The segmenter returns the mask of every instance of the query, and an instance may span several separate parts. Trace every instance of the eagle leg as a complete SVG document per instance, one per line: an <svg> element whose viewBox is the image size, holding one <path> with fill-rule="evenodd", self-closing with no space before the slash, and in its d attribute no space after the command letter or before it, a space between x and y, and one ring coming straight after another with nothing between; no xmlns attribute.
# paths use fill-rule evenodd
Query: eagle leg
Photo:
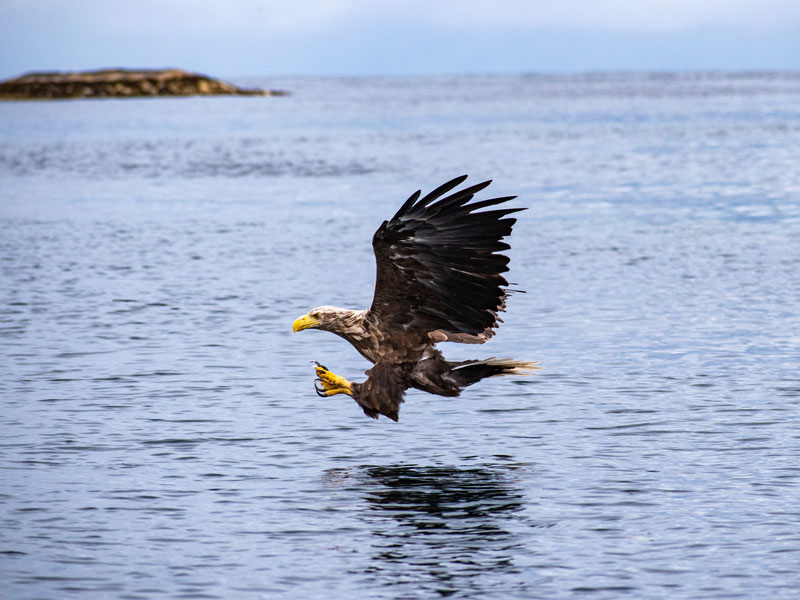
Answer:
<svg viewBox="0 0 800 600"><path fill-rule="evenodd" d="M327 397L342 393L353 396L352 383L346 379L331 372L326 367L315 361L316 365L315 369L317 377L315 381L315 389L317 394L322 397Z"/></svg>

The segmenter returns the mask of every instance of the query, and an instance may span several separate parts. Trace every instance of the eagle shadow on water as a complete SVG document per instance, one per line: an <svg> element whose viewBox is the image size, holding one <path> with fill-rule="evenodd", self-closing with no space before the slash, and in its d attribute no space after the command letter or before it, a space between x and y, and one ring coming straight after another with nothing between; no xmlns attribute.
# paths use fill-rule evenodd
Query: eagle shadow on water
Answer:
<svg viewBox="0 0 800 600"><path fill-rule="evenodd" d="M382 414L397 422L405 390L412 388L443 396L458 396L462 389L487 377L529 374L537 368L536 363L509 359L490 358L481 360L447 361L436 347L439 342L482 344L492 337L501 320L497 314L504 310L511 290L502 274L508 270L509 257L499 253L511 247L501 240L510 234L516 219L507 216L525 209L500 207L489 210L479 210L501 205L516 197L512 196L473 201L474 196L492 182L486 181L448 194L467 179L466 175L448 181L422 198L420 190L412 194L391 219L382 223L372 239L377 271L374 297L369 310L354 310L325 306L316 307L293 322L293 330L320 329L332 332L349 341L361 355L374 364L364 382L351 382L317 363L315 388L320 397L346 393L357 402L367 416L375 418Z"/></svg>
<svg viewBox="0 0 800 600"><path fill-rule="evenodd" d="M373 537L371 560L365 563L363 572L375 583L400 590L409 585L417 595L421 590L443 596L456 594L486 597L483 587L497 582L510 583L506 578L518 570L514 563L524 541L511 531L513 522L524 522L524 499L513 474L514 467L487 465L468 467L399 464L395 465L361 467L355 475L358 489L364 496L367 508L361 515Z"/></svg>

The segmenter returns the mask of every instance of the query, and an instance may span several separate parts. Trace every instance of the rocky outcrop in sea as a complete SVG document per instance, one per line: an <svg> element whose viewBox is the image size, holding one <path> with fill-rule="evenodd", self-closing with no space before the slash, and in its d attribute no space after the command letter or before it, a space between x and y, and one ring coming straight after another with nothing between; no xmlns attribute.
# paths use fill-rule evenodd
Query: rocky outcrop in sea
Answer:
<svg viewBox="0 0 800 600"><path fill-rule="evenodd" d="M206 76L177 69L149 70L109 69L93 71L73 72L33 72L0 83L0 100L105 98L120 97L219 95L256 95L260 96L285 95L284 91L241 88L229 83Z"/></svg>

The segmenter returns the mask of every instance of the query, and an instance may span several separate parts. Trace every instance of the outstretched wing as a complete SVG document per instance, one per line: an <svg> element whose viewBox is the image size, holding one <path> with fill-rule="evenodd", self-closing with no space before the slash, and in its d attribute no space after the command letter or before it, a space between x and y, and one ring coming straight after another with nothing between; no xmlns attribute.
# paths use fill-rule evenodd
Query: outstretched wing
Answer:
<svg viewBox="0 0 800 600"><path fill-rule="evenodd" d="M496 313L504 309L508 283L501 273L507 272L509 257L498 253L511 247L501 239L510 234L516 219L505 217L523 208L502 208L477 212L481 209L502 204L515 196L472 202L473 197L492 182L486 181L442 197L467 179L465 174L444 184L421 199L419 191L412 195L389 221L384 221L373 237L373 247L377 264L377 277L374 298L368 314L384 330L423 330L433 342L446 341L481 343L490 338L499 320Z"/></svg>

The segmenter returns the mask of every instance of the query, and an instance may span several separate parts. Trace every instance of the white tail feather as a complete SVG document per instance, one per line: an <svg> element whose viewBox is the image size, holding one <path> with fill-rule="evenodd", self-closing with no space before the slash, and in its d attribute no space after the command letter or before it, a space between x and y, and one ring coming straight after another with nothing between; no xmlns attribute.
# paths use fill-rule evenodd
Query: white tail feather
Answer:
<svg viewBox="0 0 800 600"><path fill-rule="evenodd" d="M492 376L500 376L513 374L516 375L532 375L541 368L537 362L523 361L512 359L501 359L493 357L488 359L468 363L453 368L453 371L482 364L494 366L505 370Z"/></svg>

